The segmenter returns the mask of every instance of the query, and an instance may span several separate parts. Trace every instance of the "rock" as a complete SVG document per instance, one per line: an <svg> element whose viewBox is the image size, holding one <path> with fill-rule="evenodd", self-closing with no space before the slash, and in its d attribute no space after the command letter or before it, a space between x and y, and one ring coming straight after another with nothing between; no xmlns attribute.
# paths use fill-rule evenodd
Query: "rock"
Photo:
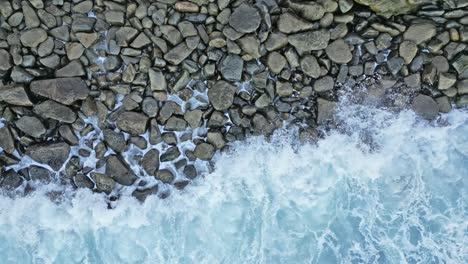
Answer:
<svg viewBox="0 0 468 264"><path fill-rule="evenodd" d="M394 57L387 61L386 64L391 73L395 76L397 75L400 70L403 66L404 65L404 61L402 58L398 57Z"/></svg>
<svg viewBox="0 0 468 264"><path fill-rule="evenodd" d="M9 190L13 190L19 187L23 182L23 180L19 174L13 170L9 170L4 173L1 173L4 175L0 175L0 189Z"/></svg>
<svg viewBox="0 0 468 264"><path fill-rule="evenodd" d="M39 80L31 82L30 87L32 93L48 98L65 105L70 105L77 101L86 99L90 91L89 90L86 83L83 79L74 77L75 78L62 78L43 80Z"/></svg>
<svg viewBox="0 0 468 264"><path fill-rule="evenodd" d="M54 28L49 31L50 35L51 35L56 38L65 42L71 41L70 40L70 36L69 27L66 25L62 25L62 26Z"/></svg>
<svg viewBox="0 0 468 264"><path fill-rule="evenodd" d="M115 33L116 44L119 46L124 47L128 47L131 42L138 34L140 32L136 29L131 27L120 27Z"/></svg>
<svg viewBox="0 0 468 264"><path fill-rule="evenodd" d="M325 11L324 7L320 4L313 1L305 1L289 0L288 3L289 7L297 13L302 17L308 20L314 21L318 20L322 18L325 12Z"/></svg>
<svg viewBox="0 0 468 264"><path fill-rule="evenodd" d="M118 56L114 56L110 55L112 56L107 56L103 64L105 70L108 71L114 71L118 70L121 66L122 65L122 61L120 57Z"/></svg>
<svg viewBox="0 0 468 264"><path fill-rule="evenodd" d="M56 142L52 143L44 143L32 145L27 148L26 153L29 157L38 162L50 166L53 170L58 171L63 166L65 162L68 158L70 151L70 146L63 142Z"/></svg>
<svg viewBox="0 0 468 264"><path fill-rule="evenodd" d="M169 148L161 155L160 160L162 162L172 161L178 158L181 154L177 146L174 146Z"/></svg>
<svg viewBox="0 0 468 264"><path fill-rule="evenodd" d="M456 83L457 79L455 75L450 73L440 73L439 77L438 88L440 90L446 90L450 88Z"/></svg>
<svg viewBox="0 0 468 264"><path fill-rule="evenodd" d="M167 169L165 169L157 171L156 176L156 178L160 180L164 183L170 183L174 181L175 177L171 171Z"/></svg>
<svg viewBox="0 0 468 264"><path fill-rule="evenodd" d="M468 95L462 95L464 96L460 96L456 102L457 109L458 108L463 108L468 106Z"/></svg>
<svg viewBox="0 0 468 264"><path fill-rule="evenodd" d="M273 124L266 119L263 115L256 113L258 114L255 114L252 120L253 126L253 131L254 135L269 135L273 132L275 128L274 124Z"/></svg>
<svg viewBox="0 0 468 264"><path fill-rule="evenodd" d="M180 1L182 2L177 2L175 5L175 9L180 12L185 13L198 13L199 11L199 6L191 2L185 1Z"/></svg>
<svg viewBox="0 0 468 264"><path fill-rule="evenodd" d="M0 127L0 147L7 153L12 154L15 150L14 140L12 135L8 127L6 126L2 126L4 127Z"/></svg>
<svg viewBox="0 0 468 264"><path fill-rule="evenodd" d="M444 72L448 72L450 67L448 60L443 56L437 56L432 59L432 65L434 65L437 70L437 72L441 73Z"/></svg>
<svg viewBox="0 0 468 264"><path fill-rule="evenodd" d="M67 57L70 61L80 58L84 51L85 50L83 46L79 43L74 42L72 43L67 43L65 46Z"/></svg>
<svg viewBox="0 0 468 264"><path fill-rule="evenodd" d="M123 25L124 23L124 13L119 11L106 11L105 13L104 11L105 18L108 23L112 25Z"/></svg>
<svg viewBox="0 0 468 264"><path fill-rule="evenodd" d="M57 70L56 69L55 76L58 77L69 77L84 76L86 73L83 67L83 66L79 60L74 60L69 63L63 67Z"/></svg>
<svg viewBox="0 0 468 264"><path fill-rule="evenodd" d="M0 49L0 75L2 71L7 71L13 66L11 62L11 56L8 51L4 50L5 49Z"/></svg>
<svg viewBox="0 0 468 264"><path fill-rule="evenodd" d="M329 59L336 63L341 64L345 64L351 61L352 57L352 55L348 44L345 43L343 39L338 39L331 43L326 48L326 53Z"/></svg>
<svg viewBox="0 0 468 264"><path fill-rule="evenodd" d="M339 4L340 10L342 13L347 13L352 8L354 4L353 0L339 0Z"/></svg>
<svg viewBox="0 0 468 264"><path fill-rule="evenodd" d="M220 149L224 147L226 144L226 143L221 132L208 132L207 137L207 142L212 145L215 146L216 149Z"/></svg>
<svg viewBox="0 0 468 264"><path fill-rule="evenodd" d="M141 32L130 45L132 47L138 49L140 49L150 44L151 44L151 40L147 37L145 33Z"/></svg>
<svg viewBox="0 0 468 264"><path fill-rule="evenodd" d="M156 117L158 113L159 109L158 103L154 98L150 97L147 97L143 100L142 105L142 111L149 117Z"/></svg>
<svg viewBox="0 0 468 264"><path fill-rule="evenodd" d="M248 4L242 4L233 11L229 19L229 25L237 31L243 33L248 33L255 32L260 25L261 19L260 15L256 8Z"/></svg>
<svg viewBox="0 0 468 264"><path fill-rule="evenodd" d="M317 102L317 124L319 125L324 124L328 121L333 120L335 114L336 108L336 103L331 101L326 100L318 97Z"/></svg>
<svg viewBox="0 0 468 264"><path fill-rule="evenodd" d="M140 113L134 112L125 112L121 114L120 114L118 118L117 119L116 124L118 128L133 135L138 135L143 134L146 132L148 121L148 117L145 115Z"/></svg>
<svg viewBox="0 0 468 264"><path fill-rule="evenodd" d="M132 195L133 196L139 201L142 203L145 201L148 196L156 194L158 191L158 185L155 185L155 186L148 189L142 190L138 190L138 189L133 192Z"/></svg>
<svg viewBox="0 0 468 264"><path fill-rule="evenodd" d="M386 0L355 0L357 3L369 6L372 10L383 15L388 16L407 13L412 10L416 8L421 2L417 1L397 0L390 1Z"/></svg>
<svg viewBox="0 0 468 264"><path fill-rule="evenodd" d="M156 175L156 171L158 170L159 166L159 151L156 149L151 149L144 155L141 163L143 168L146 172L148 175L152 175L152 176Z"/></svg>
<svg viewBox="0 0 468 264"><path fill-rule="evenodd" d="M217 81L208 91L208 97L211 103L216 110L222 111L227 110L233 103L235 91L236 92L238 88L224 81Z"/></svg>
<svg viewBox="0 0 468 264"><path fill-rule="evenodd" d="M125 149L126 145L126 141L124 136L123 133L116 132L110 129L104 129L103 131L104 141L108 147L109 146L114 152L118 153L122 152Z"/></svg>
<svg viewBox="0 0 468 264"><path fill-rule="evenodd" d="M34 77L31 74L21 67L17 66L15 66L12 71L10 75L11 79L16 83L28 83L32 81Z"/></svg>
<svg viewBox="0 0 468 264"><path fill-rule="evenodd" d="M165 129L169 131L184 131L187 126L187 124L185 120L181 118L173 116L172 117L168 119L165 125Z"/></svg>
<svg viewBox="0 0 468 264"><path fill-rule="evenodd" d="M200 123L203 113L200 109L196 109L191 111L190 110L185 112L187 113L184 114L184 118L190 126L192 128L198 128Z"/></svg>
<svg viewBox="0 0 468 264"><path fill-rule="evenodd" d="M260 58L261 54L260 53L260 44L259 40L255 37L251 35L248 35L238 40L239 45L242 50L249 55L254 59L256 59Z"/></svg>
<svg viewBox="0 0 468 264"><path fill-rule="evenodd" d="M413 60L417 53L418 49L417 50L417 45L412 41L410 41L406 40L401 43L399 47L399 55L404 59L405 63L406 64L410 64Z"/></svg>
<svg viewBox="0 0 468 264"><path fill-rule="evenodd" d="M303 72L307 75L315 79L319 77L321 72L320 67L318 63L316 58L312 55L306 55L305 58L304 56L300 62L300 65Z"/></svg>
<svg viewBox="0 0 468 264"><path fill-rule="evenodd" d="M287 35L283 34L284 33L273 32L269 34L268 38L265 43L265 48L269 51L274 51L282 48L288 45L288 40Z"/></svg>
<svg viewBox="0 0 468 264"><path fill-rule="evenodd" d="M152 91L166 91L167 89L167 82L165 77L161 71L157 71L152 69L148 69L150 70L148 71L150 80L151 88Z"/></svg>
<svg viewBox="0 0 468 264"><path fill-rule="evenodd" d="M95 185L93 181L89 180L91 179L81 173L78 173L78 174L74 176L73 181L76 187L79 188L93 189Z"/></svg>
<svg viewBox="0 0 468 264"><path fill-rule="evenodd" d="M37 47L40 43L44 42L47 38L47 33L44 29L40 28L34 28L29 30L22 32L20 38L21 42L24 46L33 48Z"/></svg>
<svg viewBox="0 0 468 264"><path fill-rule="evenodd" d="M28 168L29 176L30 177L32 181L39 181L43 183L50 183L53 179L53 175L51 171L42 167L36 166L32 166Z"/></svg>
<svg viewBox="0 0 468 264"><path fill-rule="evenodd" d="M314 85L313 87L316 92L321 92L333 90L334 84L334 82L333 77L329 76L325 76L315 81Z"/></svg>
<svg viewBox="0 0 468 264"><path fill-rule="evenodd" d="M278 52L270 52L267 58L267 65L270 71L275 74L279 74L284 67L286 66L287 62L285 58Z"/></svg>
<svg viewBox="0 0 468 264"><path fill-rule="evenodd" d="M281 97L290 97L293 93L293 87L291 83L289 82L276 82L276 87L275 85L276 93L277 95ZM262 108L267 106L272 102L266 94L264 94L268 99L267 104L261 105L264 106L259 108Z"/></svg>
<svg viewBox="0 0 468 264"><path fill-rule="evenodd" d="M449 113L452 109L452 106L450 100L447 96L443 96L435 99L439 107L439 112L445 113Z"/></svg>
<svg viewBox="0 0 468 264"><path fill-rule="evenodd" d="M453 63L452 61L452 66L457 72L459 76L459 78L462 78L462 75L464 78L468 78L468 55L460 55Z"/></svg>
<svg viewBox="0 0 468 264"><path fill-rule="evenodd" d="M190 48L189 48L185 42L182 42L165 54L164 57L165 60L173 65L177 65L179 64L189 56L195 48L196 47Z"/></svg>
<svg viewBox="0 0 468 264"><path fill-rule="evenodd" d="M81 44L86 48L88 48L95 43L98 37L97 33L75 33L76 37Z"/></svg>
<svg viewBox="0 0 468 264"><path fill-rule="evenodd" d="M131 185L136 181L137 177L132 171L129 166L121 156L115 155L110 155L107 160L106 165L106 169L105 174L108 175L118 183L126 186L130 186Z"/></svg>
<svg viewBox="0 0 468 264"><path fill-rule="evenodd" d="M428 120L432 120L435 119L438 115L439 106L438 105L430 96L420 94L413 99L412 103L412 107L413 111L422 117Z"/></svg>
<svg viewBox="0 0 468 264"><path fill-rule="evenodd" d="M330 35L329 31L323 29L316 31L308 31L291 35L288 36L288 42L297 49L301 51L312 51L324 49L327 47L330 39Z"/></svg>
<svg viewBox="0 0 468 264"><path fill-rule="evenodd" d="M36 28L40 26L40 21L35 11L27 2L23 2L22 7L23 12L24 16L25 23L27 28L32 29L32 28Z"/></svg>
<svg viewBox="0 0 468 264"><path fill-rule="evenodd" d="M233 82L239 81L241 80L244 63L244 62L238 55L228 54L222 61L219 66L219 70L225 80Z"/></svg>
<svg viewBox="0 0 468 264"><path fill-rule="evenodd" d="M110 194L114 188L116 184L116 182L112 178L105 174L101 173L95 173L95 172L91 174L92 179L93 179L96 185L96 190L99 192L103 192L107 194Z"/></svg>
<svg viewBox="0 0 468 264"><path fill-rule="evenodd" d="M462 95L464 94L468 94L468 80L461 80L457 82L457 84L458 94Z"/></svg>
<svg viewBox="0 0 468 264"><path fill-rule="evenodd" d="M6 102L8 104L22 106L31 106L33 105L28 96L23 86L21 85L10 85L8 86L0 86L0 101Z"/></svg>
<svg viewBox="0 0 468 264"><path fill-rule="evenodd" d="M70 126L64 124L59 127L59 133L60 135L68 144L73 145L77 145L79 144L79 140Z"/></svg>
<svg viewBox="0 0 468 264"><path fill-rule="evenodd" d="M190 179L193 179L197 177L198 176L197 171L195 167L196 166L190 165L186 165L188 166L185 166L183 171L185 176Z"/></svg>
<svg viewBox="0 0 468 264"><path fill-rule="evenodd" d="M300 32L313 29L313 24L309 22L290 13L284 13L279 16L279 18L277 24L279 31L287 34Z"/></svg>
<svg viewBox="0 0 468 264"><path fill-rule="evenodd" d="M414 42L414 43L418 45L431 39L435 36L437 32L436 29L435 25L431 23L422 23L418 24L413 24L409 27L408 28L403 35L404 40L409 40Z"/></svg>
<svg viewBox="0 0 468 264"><path fill-rule="evenodd" d="M206 161L211 160L215 152L215 147L210 144L206 143L199 143L195 148L194 153L195 157L201 160L205 160Z"/></svg>
<svg viewBox="0 0 468 264"><path fill-rule="evenodd" d="M73 123L76 119L76 114L69 108L63 105L51 100L47 100L39 104L36 104L33 109L34 113L44 118L48 118L67 123Z"/></svg>
<svg viewBox="0 0 468 264"><path fill-rule="evenodd" d="M40 120L35 117L28 116L24 116L15 122L16 127L17 127L26 134L31 136L35 138L39 138L43 136L46 132L46 130L44 126Z"/></svg>

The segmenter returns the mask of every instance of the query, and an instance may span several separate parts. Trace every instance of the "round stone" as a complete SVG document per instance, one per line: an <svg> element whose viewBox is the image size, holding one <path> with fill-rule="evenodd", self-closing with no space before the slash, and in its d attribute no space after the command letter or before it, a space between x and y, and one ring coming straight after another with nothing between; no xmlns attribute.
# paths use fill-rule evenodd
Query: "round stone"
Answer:
<svg viewBox="0 0 468 264"><path fill-rule="evenodd" d="M250 33L255 31L260 25L261 18L258 11L252 6L247 4L243 4L236 8L231 15L229 21L230 26L234 28L237 31L243 33Z"/></svg>

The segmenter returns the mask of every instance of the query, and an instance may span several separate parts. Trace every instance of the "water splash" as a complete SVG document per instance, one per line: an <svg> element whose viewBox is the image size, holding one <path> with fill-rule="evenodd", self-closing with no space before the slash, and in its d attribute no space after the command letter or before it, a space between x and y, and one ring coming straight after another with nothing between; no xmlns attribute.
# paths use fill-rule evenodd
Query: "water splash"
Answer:
<svg viewBox="0 0 468 264"><path fill-rule="evenodd" d="M349 105L347 111L340 111L341 129L330 132L316 144L302 144L298 142L295 131L280 131L270 142L258 137L236 144L234 152L216 156L215 171L200 178L181 192L174 193L165 200L150 196L143 205L130 197L123 197L114 209L108 211L104 196L83 190L68 194L68 199L58 204L51 201L47 195L55 186L45 186L26 197L19 198L0 197L0 254L4 263L73 263L468 263L467 181L468 167L468 113L457 110L443 117L445 126L418 120L409 110L396 114L373 108Z"/></svg>

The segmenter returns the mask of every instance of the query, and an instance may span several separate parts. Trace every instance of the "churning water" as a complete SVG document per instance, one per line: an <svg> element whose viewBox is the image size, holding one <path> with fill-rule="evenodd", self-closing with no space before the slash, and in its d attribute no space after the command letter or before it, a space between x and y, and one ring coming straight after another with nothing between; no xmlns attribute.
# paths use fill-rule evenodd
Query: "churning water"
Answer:
<svg viewBox="0 0 468 264"><path fill-rule="evenodd" d="M255 137L237 144L234 153L217 155L214 172L198 179L181 192L175 192L165 200L150 196L143 205L130 197L120 199L114 209L108 210L104 196L80 189L60 203L53 203L45 193L54 186L46 186L27 196L12 198L0 195L0 254L2 263L273 263L468 263L468 114L460 109L448 114L437 124L419 120L410 110L396 114L366 107L353 106L340 116L343 129L329 133L316 144L300 144L292 131L283 131L270 141Z"/></svg>

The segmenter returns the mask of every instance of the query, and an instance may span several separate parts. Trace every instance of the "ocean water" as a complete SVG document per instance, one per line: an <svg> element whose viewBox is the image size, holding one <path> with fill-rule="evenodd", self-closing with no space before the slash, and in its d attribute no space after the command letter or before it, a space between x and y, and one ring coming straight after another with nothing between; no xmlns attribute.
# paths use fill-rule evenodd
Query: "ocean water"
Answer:
<svg viewBox="0 0 468 264"><path fill-rule="evenodd" d="M260 137L236 143L234 152L216 155L213 172L197 179L184 190L175 192L165 200L150 196L143 205L130 197L125 197L116 202L114 209L108 209L104 196L85 190L65 194L61 202L52 202L46 193L58 187L44 186L26 197L0 196L0 263L273 263L468 263L468 112L456 110L431 123L419 119L410 111L395 113L363 106L348 106L346 111L340 111L341 129L328 132L324 138L313 144L299 143L295 129L279 131L271 141Z"/></svg>

